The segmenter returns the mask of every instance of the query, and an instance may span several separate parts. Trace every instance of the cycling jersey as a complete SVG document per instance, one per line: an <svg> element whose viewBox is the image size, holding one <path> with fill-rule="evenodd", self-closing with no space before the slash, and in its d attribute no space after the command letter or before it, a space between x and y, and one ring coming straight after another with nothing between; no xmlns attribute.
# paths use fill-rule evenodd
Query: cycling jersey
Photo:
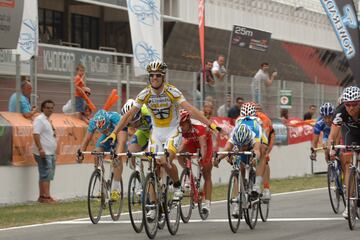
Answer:
<svg viewBox="0 0 360 240"><path fill-rule="evenodd" d="M140 145L141 149L144 150L145 150L148 145L149 135L150 137L150 132L152 128L151 117L150 113L145 104L141 108L141 119L140 117L141 124L137 129L130 142L130 144L136 144Z"/></svg>
<svg viewBox="0 0 360 240"><path fill-rule="evenodd" d="M263 132L261 125L261 123L257 117L252 117L246 116L248 117L239 117L236 121L236 125L246 124L255 134L255 138L254 140L255 142L259 142L264 144L268 144L268 140L264 133Z"/></svg>
<svg viewBox="0 0 360 240"><path fill-rule="evenodd" d="M206 156L202 156L200 163L203 166L209 164L211 164L212 160L212 154L213 150L212 145L212 135L208 128L202 125L200 125L192 123L192 127L190 131L185 133L184 131L182 134L183 140L184 142L185 150L192 153L196 153L200 148L199 137L206 136L206 141L207 149Z"/></svg>
<svg viewBox="0 0 360 240"><path fill-rule="evenodd" d="M183 94L175 87L167 83L166 83L162 92L158 95L154 93L150 85L140 92L135 100L134 106L140 109L144 103L148 108L151 113L152 121L154 128L179 127L179 116L178 112L179 108L179 104L185 101Z"/></svg>
<svg viewBox="0 0 360 240"><path fill-rule="evenodd" d="M316 135L320 135L321 132L323 132L323 140L327 140L329 136L330 132L331 126L327 125L324 120L323 117L319 117L314 127L314 134Z"/></svg>
<svg viewBox="0 0 360 240"><path fill-rule="evenodd" d="M349 145L353 144L358 145L360 144L360 117L356 120L355 120L347 113L346 108L343 103L336 108L333 118L333 124L338 126L342 126L342 134L344 142L345 145Z"/></svg>
<svg viewBox="0 0 360 240"><path fill-rule="evenodd" d="M96 127L96 124L94 119L92 118L89 123L89 125L87 131L92 134L96 131L100 132L102 134L97 141L96 146L97 147L105 148L104 149L104 151L110 151L111 149L111 141L113 140L109 140L104 143L101 143L114 129L121 119L121 115L119 113L115 112L107 112L107 113L109 116L109 120L110 122L107 129L101 130ZM127 128L124 128L123 131L127 131Z"/></svg>

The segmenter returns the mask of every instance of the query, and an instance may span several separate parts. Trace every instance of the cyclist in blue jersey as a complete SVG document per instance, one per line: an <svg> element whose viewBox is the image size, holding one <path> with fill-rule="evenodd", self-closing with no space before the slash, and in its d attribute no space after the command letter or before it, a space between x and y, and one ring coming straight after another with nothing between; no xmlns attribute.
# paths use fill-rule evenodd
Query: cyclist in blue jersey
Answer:
<svg viewBox="0 0 360 240"><path fill-rule="evenodd" d="M230 136L230 138L225 147L224 151L232 150L235 145L242 151L254 150L256 162L256 178L255 183L252 194L254 198L258 196L261 192L260 188L262 181L262 177L264 173L265 169L266 161L266 146L268 143L267 137L265 135L262 129L260 120L256 116L256 111L254 106L250 103L246 103L241 106L240 117L236 121L235 127ZM252 135L251 141L248 139L246 139L245 144L241 141L237 141L236 134L242 134L237 132L245 128L239 126L245 126L251 130ZM215 159L214 165L217 167L218 163ZM226 156L222 156L219 160L225 157Z"/></svg>
<svg viewBox="0 0 360 240"><path fill-rule="evenodd" d="M121 115L116 112L106 111L101 108L94 116L90 121L89 124L86 135L84 139L80 149L78 151L78 155L81 155L81 151L85 151L91 140L96 131L102 134L97 141L95 150L100 152L105 151L110 151L112 147L112 142L113 141L109 140L103 143L102 142L114 129L121 119ZM120 160L118 165L114 168L114 181L112 182L112 186L111 199L115 201L119 200L120 194L120 184L123 167L122 161ZM125 151L126 142L127 138L127 128L124 128L119 134L118 141L114 143L114 147L117 153L121 153ZM97 160L95 157L95 161Z"/></svg>
<svg viewBox="0 0 360 240"><path fill-rule="evenodd" d="M321 131L323 134L322 140L323 144L323 147L325 147L329 136L332 123L332 120L335 108L334 107L331 103L327 102L325 102L320 108L320 114L321 116L317 121L314 127L314 136L313 140L311 144L311 152L310 159L314 161L316 160L316 151L313 150L318 147ZM329 157L329 152L328 148L325 152L325 160L328 161Z"/></svg>

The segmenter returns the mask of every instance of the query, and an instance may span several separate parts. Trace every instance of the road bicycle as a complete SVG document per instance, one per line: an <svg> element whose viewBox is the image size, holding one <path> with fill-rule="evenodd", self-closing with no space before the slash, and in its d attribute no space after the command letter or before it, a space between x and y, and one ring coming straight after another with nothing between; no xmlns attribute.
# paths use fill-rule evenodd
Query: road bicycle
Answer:
<svg viewBox="0 0 360 240"><path fill-rule="evenodd" d="M256 173L255 164L253 160L254 153L250 151L222 151L214 153L215 160L220 155L227 155L228 160L233 167L229 180L227 196L227 212L229 225L232 232L237 233L240 223L240 219L244 218L250 229L254 229L256 225L258 216L260 199L258 198L253 198L251 194L255 183ZM242 169L244 170L244 174L242 173Z"/></svg>
<svg viewBox="0 0 360 240"><path fill-rule="evenodd" d="M163 228L165 224L163 218L164 213L166 224L171 235L175 235L178 231L180 220L180 209L181 201L174 198L174 189L173 182L169 176L164 177L161 179L156 172L159 170L157 164L156 159L165 156L168 160L169 154L166 150L163 152L139 152L149 160L148 174L146 175L143 187L142 210L145 229L147 236L151 239L155 238L158 230ZM147 213L151 210L155 210L155 218L151 219L147 218Z"/></svg>
<svg viewBox="0 0 360 240"><path fill-rule="evenodd" d="M334 159L336 160L332 160L328 159L327 162L328 167L327 168L327 180L328 192L331 206L335 214L339 213L340 203L342 201L345 208L346 204L346 199L345 190L343 184L343 173L339 156L339 152ZM321 147L319 148L314 148L313 151L317 152L322 151L328 149L327 147Z"/></svg>
<svg viewBox="0 0 360 240"><path fill-rule="evenodd" d="M123 184L121 179L120 183L119 196L117 200L112 200L111 197L112 187L112 183L114 176L114 168L120 163L118 157L127 155L124 153L116 154L113 148L110 152L90 151L78 151L78 162L82 161L85 155L91 155L96 157L94 165L94 170L91 175L88 187L87 201L88 211L89 217L93 224L97 224L101 218L102 212L108 205L111 217L114 221L118 220L121 214L123 203ZM109 162L109 173L106 179L105 174L105 169L104 162ZM104 156L110 156L110 160L106 160Z"/></svg>
<svg viewBox="0 0 360 240"><path fill-rule="evenodd" d="M201 157L199 153L178 153L177 156L182 156L186 157L186 163L184 168L181 174L180 180L182 188L184 194L181 203L180 214L181 218L184 223L188 223L191 217L192 211L195 207L196 203L198 207L199 214L202 220L207 220L209 213L202 211L202 202L205 198L205 192L202 188L204 179L202 177L202 170L200 164L197 160ZM192 165L195 165L197 168L197 172L195 176L193 175ZM193 162L194 158L196 158L196 162Z"/></svg>
<svg viewBox="0 0 360 240"><path fill-rule="evenodd" d="M145 177L142 162L147 160L140 158L145 156L144 152L136 153L127 152L127 162L131 161L131 158L135 158L135 163L134 170L130 176L128 186L128 204L129 214L132 226L135 232L139 233L142 231L144 224L143 216L142 212L138 211L142 209L143 187L143 184L145 180Z"/></svg>
<svg viewBox="0 0 360 240"><path fill-rule="evenodd" d="M353 230L357 221L359 221L360 217L360 145L335 145L334 148L337 149L343 149L347 151L352 151L352 161L349 170L350 170L348 186L347 201L348 211L348 215L347 219L350 230Z"/></svg>

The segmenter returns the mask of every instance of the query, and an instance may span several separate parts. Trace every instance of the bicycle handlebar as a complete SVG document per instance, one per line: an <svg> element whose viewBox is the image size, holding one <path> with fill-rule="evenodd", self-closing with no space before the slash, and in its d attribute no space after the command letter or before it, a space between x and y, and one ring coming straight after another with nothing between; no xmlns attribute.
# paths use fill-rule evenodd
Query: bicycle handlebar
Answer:
<svg viewBox="0 0 360 240"><path fill-rule="evenodd" d="M219 151L214 153L216 154L214 155L254 155L254 152L248 151L241 151L237 152L231 151Z"/></svg>
<svg viewBox="0 0 360 240"><path fill-rule="evenodd" d="M360 150L360 145L335 145L334 148L337 149L343 149L356 151Z"/></svg>

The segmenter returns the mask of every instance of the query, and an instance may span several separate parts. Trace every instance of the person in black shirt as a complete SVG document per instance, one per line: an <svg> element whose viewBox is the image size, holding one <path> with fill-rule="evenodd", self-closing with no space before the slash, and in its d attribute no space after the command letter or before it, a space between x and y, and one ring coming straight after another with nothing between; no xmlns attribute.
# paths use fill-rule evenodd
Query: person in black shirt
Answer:
<svg viewBox="0 0 360 240"><path fill-rule="evenodd" d="M328 141L328 148L331 149L332 144L340 133L341 130L343 139L345 145L360 145L360 88L355 86L351 86L344 89L341 100L342 103L339 105L335 111ZM346 187L346 192L348 191L347 187L349 178L349 164L350 166L352 155L344 153L341 158L341 164L344 171L344 179ZM330 157L333 161L335 158L335 150L330 150ZM343 217L348 218L348 208L347 205L343 213Z"/></svg>
<svg viewBox="0 0 360 240"><path fill-rule="evenodd" d="M237 119L235 118L239 117L240 113L240 109L244 101L245 100L241 97L237 97L236 100L236 101L235 105L231 108L229 109L228 113L228 117L230 118Z"/></svg>
<svg viewBox="0 0 360 240"><path fill-rule="evenodd" d="M314 105L310 105L308 109L308 112L304 114L304 120L308 120L312 119L314 115L316 110L316 106Z"/></svg>

